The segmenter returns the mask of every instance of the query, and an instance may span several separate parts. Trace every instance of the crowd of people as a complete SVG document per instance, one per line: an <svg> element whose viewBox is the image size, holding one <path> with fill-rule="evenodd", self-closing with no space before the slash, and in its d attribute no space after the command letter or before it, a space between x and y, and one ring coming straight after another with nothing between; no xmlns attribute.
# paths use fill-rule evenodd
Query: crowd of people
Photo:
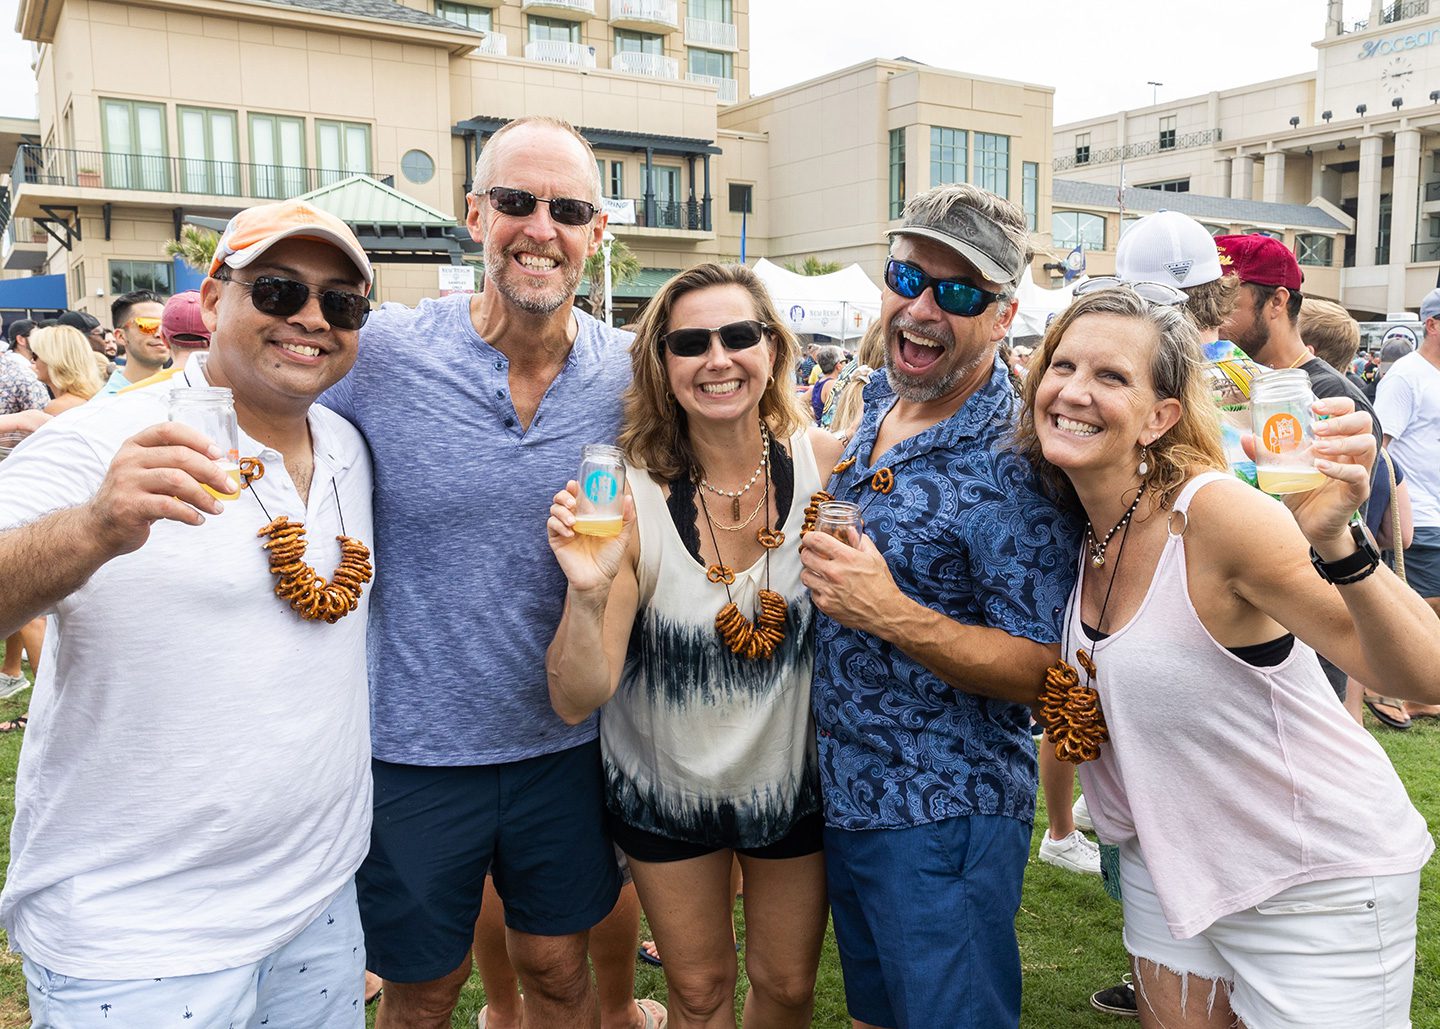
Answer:
<svg viewBox="0 0 1440 1029"><path fill-rule="evenodd" d="M529 116L492 135L476 165L464 223L486 262L482 291L370 310L374 269L346 224L297 200L252 207L230 220L198 292L118 297L108 331L88 314L14 326L0 369L1 430L25 435L0 464L0 631L9 635L1 693L25 690L21 653L36 667L0 919L22 956L33 1025L360 1027L372 1001L378 1029L449 1028L462 987L477 966L487 994L480 1028L733 1029L740 961L749 983L741 1018L754 1029L809 1026L828 914L854 1029L1018 1026L1023 978L1015 927L1040 787L1050 816L1040 858L1105 880L1122 905L1130 974L1091 1003L1150 1027L1218 1024L1277 1029L1407 1025L1415 968L1419 876L1434 843L1387 758L1360 721L1359 697L1398 724L1440 701L1440 289L1425 298L1419 349L1393 360L1371 401L1349 378L1359 329L1305 297L1293 254L1268 237L1212 237L1183 215L1153 214L1126 232L1113 278L1090 280L1032 348L1005 352L1029 251L1024 215L1010 202L966 184L915 195L890 237L881 312L854 353L801 345L746 267L701 263L666 282L632 331L611 329L573 305L578 282L605 229L594 154L568 123ZM1278 502L1241 478L1257 442L1224 434L1211 376L1215 362L1304 371L1319 485ZM238 491L216 440L167 415L197 390L228 391L238 423ZM667 1004L633 995L642 908L668 985ZM112 616L141 601L164 627L142 649L116 653ZM576 471L587 444L617 447L624 472ZM741 958L731 915L740 892L748 930ZM600 525L591 507L619 501L619 524Z"/></svg>

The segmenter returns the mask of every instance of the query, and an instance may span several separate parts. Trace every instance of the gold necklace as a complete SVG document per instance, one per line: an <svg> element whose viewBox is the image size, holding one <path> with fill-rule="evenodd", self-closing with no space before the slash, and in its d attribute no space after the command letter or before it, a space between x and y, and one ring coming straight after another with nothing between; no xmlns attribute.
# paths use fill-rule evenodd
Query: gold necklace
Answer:
<svg viewBox="0 0 1440 1029"><path fill-rule="evenodd" d="M740 498L751 489L760 476L768 471L770 442L770 438L767 427L761 423L762 449L760 464L744 486L735 491L723 490L712 485L703 477L698 481L701 488L717 495L730 499L732 503L732 518L738 521L741 515Z"/></svg>
<svg viewBox="0 0 1440 1029"><path fill-rule="evenodd" d="M751 514L740 523L731 525L715 519L713 523L715 527L724 531L737 532L744 530L754 521L761 511L768 503L769 482L768 477L759 502ZM705 505L703 494L700 498L701 505Z"/></svg>

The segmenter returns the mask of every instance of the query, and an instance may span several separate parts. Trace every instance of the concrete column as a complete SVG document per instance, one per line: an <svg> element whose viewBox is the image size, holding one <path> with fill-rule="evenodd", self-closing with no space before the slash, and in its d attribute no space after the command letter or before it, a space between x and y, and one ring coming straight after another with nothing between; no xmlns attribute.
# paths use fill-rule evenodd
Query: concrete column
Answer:
<svg viewBox="0 0 1440 1029"><path fill-rule="evenodd" d="M1374 266L1379 224L1379 203L1381 187L1381 165L1384 139L1377 135L1366 135L1360 139L1360 151L1356 227L1356 266L1361 267Z"/></svg>
<svg viewBox="0 0 1440 1029"><path fill-rule="evenodd" d="M1236 199L1253 200L1254 156L1239 154L1232 161L1232 168L1230 197Z"/></svg>
<svg viewBox="0 0 1440 1029"><path fill-rule="evenodd" d="M1230 158L1216 158L1214 177L1216 185L1215 195L1227 198L1231 196L1232 162Z"/></svg>
<svg viewBox="0 0 1440 1029"><path fill-rule="evenodd" d="M1380 26L1381 23L1382 13L1386 0L1371 0L1370 6L1370 10L1367 27L1372 30Z"/></svg>
<svg viewBox="0 0 1440 1029"><path fill-rule="evenodd" d="M1265 202L1277 203L1284 202L1285 153L1281 151L1273 151L1265 154L1263 160L1263 198Z"/></svg>
<svg viewBox="0 0 1440 1029"><path fill-rule="evenodd" d="M1411 251L1416 238L1420 180L1420 131L1406 127L1396 133L1393 165L1390 261L1387 295L1387 310L1396 311L1404 309L1405 270L1411 259Z"/></svg>

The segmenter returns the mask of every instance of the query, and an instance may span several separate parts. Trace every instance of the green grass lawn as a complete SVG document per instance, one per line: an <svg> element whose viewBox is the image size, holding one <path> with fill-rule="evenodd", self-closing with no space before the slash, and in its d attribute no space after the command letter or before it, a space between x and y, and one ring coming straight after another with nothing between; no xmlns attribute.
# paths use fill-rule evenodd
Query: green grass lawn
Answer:
<svg viewBox="0 0 1440 1029"><path fill-rule="evenodd" d="M1095 1013L1087 1002L1092 991L1115 983L1127 965L1120 939L1120 907L1105 895L1098 879L1061 871L1034 859L1041 829L1036 829L1018 924L1025 980L1022 1026L1028 1029L1078 1029L1136 1024ZM1422 719L1410 732L1381 731L1378 736L1409 788L1413 800L1433 827L1440 827L1440 780L1432 773L1440 750L1440 722ZM1421 896L1418 969L1412 1016L1415 1029L1440 1029L1440 860L1426 868ZM849 1029L834 938L827 935L819 975L814 1026L830 1029ZM0 950L0 1029L19 1029L27 1024L24 984L18 956ZM22 734L0 735L0 865L7 861L16 767ZM474 975L464 991L452 1024L457 1029L471 1027L485 996ZM665 1000L665 982L659 970L642 965L637 967L636 994ZM27 694L0 702L0 720L12 718L26 710ZM737 921L742 945L744 937L743 911L737 906ZM745 990L743 967L736 1004ZM1043 810L1037 818L1037 827L1045 824Z"/></svg>

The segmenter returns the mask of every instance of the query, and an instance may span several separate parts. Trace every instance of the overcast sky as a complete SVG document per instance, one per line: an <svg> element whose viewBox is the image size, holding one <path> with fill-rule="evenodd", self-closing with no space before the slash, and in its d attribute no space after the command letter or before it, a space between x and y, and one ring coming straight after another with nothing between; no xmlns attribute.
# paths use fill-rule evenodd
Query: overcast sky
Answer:
<svg viewBox="0 0 1440 1029"><path fill-rule="evenodd" d="M1315 69L1313 42L1323 35L1325 0L1216 0L1178 12L1175 5L1152 0L850 0L750 0L752 91L759 94L871 58L904 56L937 66L1055 86L1055 123L1150 104L1155 93L1163 101ZM13 30L19 0L0 0L0 115L35 116L34 84L29 68L30 48ZM1369 0L1345 0L1348 21L1367 16Z"/></svg>

